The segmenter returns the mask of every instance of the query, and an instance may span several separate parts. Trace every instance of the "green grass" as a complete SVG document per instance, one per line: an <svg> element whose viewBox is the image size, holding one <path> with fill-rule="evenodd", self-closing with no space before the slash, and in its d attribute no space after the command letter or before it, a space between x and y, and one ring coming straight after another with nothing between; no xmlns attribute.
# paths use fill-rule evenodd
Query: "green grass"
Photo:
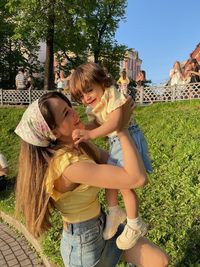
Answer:
<svg viewBox="0 0 200 267"><path fill-rule="evenodd" d="M137 107L134 117L147 138L149 146L150 153L153 160L154 173L150 175L150 182L146 187L137 190L140 200L140 211L141 215L150 225L150 229L148 235L149 239L161 247L171 256L172 262L171 266L180 267L196 267L200 266L199 258L200 244L200 211L199 207L200 203L200 151L199 147L200 141L200 100L160 104L159 103L144 107ZM9 162L11 171L9 179L14 179L17 171L17 158L19 147L19 141L13 131L24 109L20 108L0 108L0 150L6 155ZM51 229L47 235L42 238L45 253L55 262L62 266L62 263L59 252L59 243L62 224L56 213L52 218L56 227ZM10 213L13 209L14 198L13 193L9 191L0 194L0 209ZM106 149L107 145L104 140L99 139L97 143ZM105 207L104 194L103 189L99 197L101 202ZM77 108L85 121L84 109L80 107ZM125 267L121 263L119 267Z"/></svg>

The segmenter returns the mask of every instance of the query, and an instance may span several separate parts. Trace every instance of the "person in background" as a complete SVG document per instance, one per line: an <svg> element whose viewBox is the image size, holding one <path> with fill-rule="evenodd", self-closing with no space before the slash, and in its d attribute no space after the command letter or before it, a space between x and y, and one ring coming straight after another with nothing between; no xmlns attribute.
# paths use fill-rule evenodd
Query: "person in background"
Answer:
<svg viewBox="0 0 200 267"><path fill-rule="evenodd" d="M61 76L60 72L56 72L55 77L55 83L57 88L58 89L56 90L60 92L64 90L64 80Z"/></svg>
<svg viewBox="0 0 200 267"><path fill-rule="evenodd" d="M118 85L121 92L126 96L128 95L128 87L129 81L130 83L128 76L127 78L126 70L123 70L120 77L117 82L117 86Z"/></svg>
<svg viewBox="0 0 200 267"><path fill-rule="evenodd" d="M29 72L26 68L24 71L25 84L27 85L27 83L29 75Z"/></svg>
<svg viewBox="0 0 200 267"><path fill-rule="evenodd" d="M77 67L72 76L70 82L70 88L72 95L77 102L84 104L87 108L87 112L90 122L87 129L81 129L81 137L78 142L90 140L100 137L108 136L109 140L111 158L108 163L120 166L123 166L123 158L119 140L117 139L116 130L122 118L122 107L126 102L126 98L122 92L118 92L114 86L112 78L105 73L102 67L94 63L87 63ZM132 248L140 237L146 234L147 230L147 226L146 225L139 216L138 207L138 200L135 191L125 189L120 191L122 194L127 215L124 212L118 205L118 190L106 190L106 196L109 213L107 217L105 230L104 231L104 239L107 240L113 237L117 230L119 224L125 221L127 216L127 224L122 234L117 239L118 248L125 249ZM131 136L132 140L136 144L142 158L147 171L153 172L147 148L147 144L143 134L138 127L131 120L126 126ZM79 130L74 132L74 136L79 135Z"/></svg>
<svg viewBox="0 0 200 267"><path fill-rule="evenodd" d="M136 78L136 83L138 87L144 86L146 79L146 72L144 70L140 70Z"/></svg>
<svg viewBox="0 0 200 267"><path fill-rule="evenodd" d="M184 81L185 79L182 71L181 66L179 61L176 61L173 66L173 67L170 71L169 75L170 79L169 84L172 86L176 85L180 85L184 84Z"/></svg>
<svg viewBox="0 0 200 267"><path fill-rule="evenodd" d="M189 63L186 69L185 70L184 77L188 84L189 83L196 83L200 82L200 66L197 61L196 59L192 58L189 61Z"/></svg>
<svg viewBox="0 0 200 267"><path fill-rule="evenodd" d="M8 179L7 181L6 176L8 176L9 170L8 164L6 159L4 155L1 152L0 155L0 191L2 191L6 189Z"/></svg>
<svg viewBox="0 0 200 267"><path fill-rule="evenodd" d="M32 90L34 87L34 80L32 74L29 74L27 80L27 84L26 85L28 90Z"/></svg>
<svg viewBox="0 0 200 267"><path fill-rule="evenodd" d="M72 107L66 96L58 92L48 92L35 101L27 108L15 130L16 134L21 138L19 161L19 166L16 189L16 212L24 215L26 227L34 236L39 236L50 227L49 218L50 207L55 207L61 215L63 220L63 231L61 241L61 254L66 267L115 267L121 257L123 261L142 267L167 267L169 261L166 254L145 238L141 237L133 248L125 251L118 249L115 242L117 237L124 228L121 224L116 234L111 240L105 241L102 236L105 223L105 216L101 209L98 196L99 188L130 188L136 188L145 184L147 180L146 173L134 145L130 140L129 133L123 128L131 117L132 103L129 98L123 108L123 120L117 132L124 156L124 167L119 167L106 164L108 157L108 153L92 144L87 142L76 146L72 137L73 131L84 127L78 115Z"/></svg>
<svg viewBox="0 0 200 267"><path fill-rule="evenodd" d="M8 163L5 157L1 152L0 155L0 177L5 176L7 176L9 171L8 164Z"/></svg>
<svg viewBox="0 0 200 267"><path fill-rule="evenodd" d="M17 90L22 90L26 89L26 79L24 75L24 70L25 69L21 68L18 70L18 74L17 74L15 79L16 87Z"/></svg>

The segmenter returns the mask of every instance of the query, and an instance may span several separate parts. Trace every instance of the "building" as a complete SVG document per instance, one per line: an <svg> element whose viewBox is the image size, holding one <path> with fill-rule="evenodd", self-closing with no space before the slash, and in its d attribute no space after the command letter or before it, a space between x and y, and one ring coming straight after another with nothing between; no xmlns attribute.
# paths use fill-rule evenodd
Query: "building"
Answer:
<svg viewBox="0 0 200 267"><path fill-rule="evenodd" d="M192 52L190 55L190 58L187 60L185 61L184 68L186 68L189 63L189 59L191 58L192 58L196 59L199 64L200 64L200 43L198 43L196 47Z"/></svg>
<svg viewBox="0 0 200 267"><path fill-rule="evenodd" d="M124 58L120 63L120 70L126 69L127 75L129 78L130 79L136 80L137 75L141 69L142 60L140 59L137 51L133 49L131 49L127 51Z"/></svg>
<svg viewBox="0 0 200 267"><path fill-rule="evenodd" d="M123 60L121 61L120 62L120 69L121 71L124 69L126 70L128 78L131 79L136 80L137 75L141 69L142 60L140 59L137 51L132 48L132 49L127 50L127 51ZM46 44L41 42L40 44L40 48L38 54L38 58L41 64L44 64L46 55ZM54 55L54 70L57 71L59 70L59 60L57 56L58 55ZM68 64L68 60L64 58L63 59L61 65L65 66ZM88 61L94 61L94 59L93 55L89 55L88 57ZM75 56L72 52L70 55Z"/></svg>
<svg viewBox="0 0 200 267"><path fill-rule="evenodd" d="M195 58L198 62L200 65L200 44L199 42L194 50L190 55L191 58Z"/></svg>

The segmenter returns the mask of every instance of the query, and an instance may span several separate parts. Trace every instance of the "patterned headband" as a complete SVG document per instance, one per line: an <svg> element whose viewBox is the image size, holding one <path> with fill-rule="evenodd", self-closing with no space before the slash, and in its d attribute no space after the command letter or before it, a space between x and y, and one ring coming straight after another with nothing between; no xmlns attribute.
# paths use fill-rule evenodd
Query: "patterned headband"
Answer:
<svg viewBox="0 0 200 267"><path fill-rule="evenodd" d="M41 113L40 108L39 110L38 99L28 106L28 107L24 113L21 120L17 126L15 130L15 133L28 143L37 146L44 147L48 147L49 144L51 140L56 140L56 138L49 127Z"/></svg>

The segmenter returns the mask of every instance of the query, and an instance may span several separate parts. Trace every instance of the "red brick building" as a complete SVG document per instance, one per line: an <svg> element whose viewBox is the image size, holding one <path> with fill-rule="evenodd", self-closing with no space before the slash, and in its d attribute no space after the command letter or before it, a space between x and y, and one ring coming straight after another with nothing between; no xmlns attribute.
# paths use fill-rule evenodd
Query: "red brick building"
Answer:
<svg viewBox="0 0 200 267"><path fill-rule="evenodd" d="M124 58L120 63L120 71L123 71L121 70L126 69L127 75L129 79L131 79L135 80L138 74L138 73L141 69L142 60L140 59L137 51L133 49L131 49L127 51Z"/></svg>
<svg viewBox="0 0 200 267"><path fill-rule="evenodd" d="M198 62L200 65L200 43L198 43L198 44L194 50L190 55L191 58L195 58Z"/></svg>
<svg viewBox="0 0 200 267"><path fill-rule="evenodd" d="M190 58L192 58L196 59L199 64L200 64L200 43L198 43L196 47L190 55ZM184 68L186 68L188 64L189 58L184 65Z"/></svg>

